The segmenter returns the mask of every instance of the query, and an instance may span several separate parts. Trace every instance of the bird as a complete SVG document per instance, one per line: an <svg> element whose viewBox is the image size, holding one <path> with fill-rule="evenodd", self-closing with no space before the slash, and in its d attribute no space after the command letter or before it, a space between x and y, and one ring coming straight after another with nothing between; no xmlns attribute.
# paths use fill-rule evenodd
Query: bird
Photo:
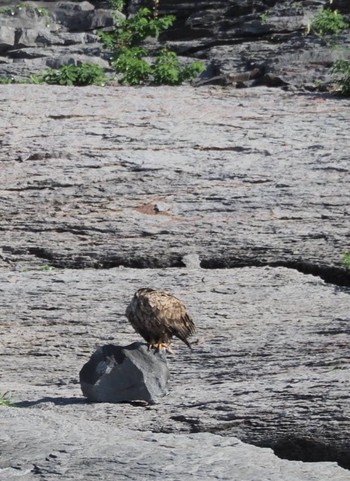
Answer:
<svg viewBox="0 0 350 481"><path fill-rule="evenodd" d="M182 302L170 293L160 290L149 288L142 288L137 290L126 310L126 316L134 329L138 333L144 338L148 345L148 349L163 350L172 353L170 346L170 342L173 336L177 337L182 341L191 349L191 345L187 338L195 332L195 325L186 308Z"/></svg>

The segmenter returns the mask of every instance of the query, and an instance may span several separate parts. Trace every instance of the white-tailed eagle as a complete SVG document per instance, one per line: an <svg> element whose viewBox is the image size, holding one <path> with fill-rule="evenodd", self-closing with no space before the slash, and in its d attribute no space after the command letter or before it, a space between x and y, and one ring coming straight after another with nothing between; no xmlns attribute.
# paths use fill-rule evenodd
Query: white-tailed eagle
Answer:
<svg viewBox="0 0 350 481"><path fill-rule="evenodd" d="M164 348L171 352L170 345L171 338L174 336L180 339L190 348L192 347L187 338L195 332L195 326L193 321L189 315L186 308L182 302L174 296L166 292L149 288L142 288L137 291L126 310L126 315L133 328L145 339L149 346L149 348L160 349Z"/></svg>

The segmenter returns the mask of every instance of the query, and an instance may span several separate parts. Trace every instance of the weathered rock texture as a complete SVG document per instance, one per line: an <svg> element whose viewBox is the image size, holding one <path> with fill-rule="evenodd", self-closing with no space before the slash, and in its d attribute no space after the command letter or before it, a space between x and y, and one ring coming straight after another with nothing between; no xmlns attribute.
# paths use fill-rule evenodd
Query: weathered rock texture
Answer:
<svg viewBox="0 0 350 481"><path fill-rule="evenodd" d="M161 4L161 12L175 14L178 18L178 23L167 37L178 52L187 55L192 55L205 59L208 65L207 77L218 74L218 81L235 85L239 87L264 84L271 86L292 85L315 89L318 82L330 82L329 67L336 59L346 57L350 39L348 32L333 40L320 38L314 34L306 35L312 20L321 8L330 6L329 1L271 1L221 0L213 2L206 0L197 2L164 0ZM332 7L337 8L346 15L350 8L343 2L333 2Z"/></svg>
<svg viewBox="0 0 350 481"><path fill-rule="evenodd" d="M173 14L178 18L173 26L152 49L167 46L172 48L182 56L202 59L206 63L207 69L199 83L208 81L238 86L265 85L273 86L290 85L313 90L332 81L328 67L339 58L347 58L350 44L350 38L348 30L336 37L321 38L313 33L306 34L314 17L322 6L336 8L350 21L349 5L346 0L333 1L330 6L329 0L297 1L195 0L161 0L159 4L160 14ZM55 68L65 64L78 64L82 62L95 62L110 71L108 64L110 53L102 49L97 33L99 29L109 27L113 24L113 17L107 2L68 1L54 2L34 2L28 1L25 8L13 8L13 16L7 12L0 13L0 76L27 77L48 67ZM125 13L133 13L141 6L153 6L151 1L130 0L126 2ZM39 15L36 7L46 7L50 15ZM17 2L8 2L14 6Z"/></svg>
<svg viewBox="0 0 350 481"><path fill-rule="evenodd" d="M262 88L239 91L219 88L195 89L189 88L88 88L78 89L19 85L1 87L0 122L4 134L1 143L1 244L4 262L20 263L25 268L52 265L56 267L162 267L183 266L182 257L188 254L198 254L203 267L237 267L247 265L283 265L323 275L326 279L347 283L349 278L340 267L341 256L348 248L350 189L350 174L348 156L350 140L345 127L348 119L350 100L342 101L325 96L290 94Z"/></svg>
<svg viewBox="0 0 350 481"><path fill-rule="evenodd" d="M325 481L332 479L338 481L347 481L349 473L330 463L314 464L280 460L268 449L261 449L247 445L235 438L225 438L216 434L204 433L187 435L179 434L164 434L135 431L117 427L120 422L116 408L110 405L104 407L114 422L101 423L92 419L82 419L70 414L61 417L60 424L57 424L57 416L51 411L30 410L30 416L25 410L9 409L2 413L2 426L9 427L9 431L0 430L0 438L6 442L6 463L1 463L0 474L6 481L67 480L82 480L97 477L109 481L131 481L160 479L168 481L181 480L201 481L203 480L252 481L257 479L267 481ZM19 448L12 441L21 438L25 432L25 439ZM138 408L133 408L135 416ZM5 465L11 463L11 468ZM14 449L11 454L10 447Z"/></svg>
<svg viewBox="0 0 350 481"><path fill-rule="evenodd" d="M244 90L210 88L196 89L67 88L11 85L0 87L1 166L0 173L0 294L0 393L7 392L17 408L0 409L1 470L7 481L22 480L87 479L94 476L106 479L196 479L322 481L349 479L349 473L336 465L281 461L270 452L236 441L272 448L280 457L308 461L337 461L342 467L350 468L349 339L349 289L335 284L348 282L348 275L339 267L339 259L348 246L349 224L349 137L345 129L350 103L322 95L302 95L264 88ZM136 289L145 286L167 289L184 301L197 325L198 339L192 352L178 342L175 357L168 360L170 372L169 393L159 404L145 408L128 404L88 403L81 395L78 372L98 345L140 342L123 314ZM322 274L328 282L296 270Z"/></svg>
<svg viewBox="0 0 350 481"><path fill-rule="evenodd" d="M169 479L179 478L188 468L188 479L196 479L207 470L207 479L214 478L235 479L231 463L236 464L242 480L265 479L261 474L266 461L280 478L285 479L284 470L295 470L294 479L325 481L329 479L324 467L281 464L277 459L267 461L254 454L247 450L244 458L232 448L215 464L220 449L237 444L233 436L252 444L272 447L283 457L313 461L338 461L349 468L349 320L350 299L348 290L339 289L316 278L283 268L247 268L231 270L179 269L133 269L118 268L105 270L2 271L0 275L2 335L0 366L2 375L1 390L8 391L16 407L13 414L0 411L2 427L0 437L5 442L1 456L1 467L17 466L22 472L35 466L49 477L57 470L71 480L79 471L82 480L89 469L111 476L109 462L115 455L122 440L131 437L132 450L128 441L122 451L125 465L113 464L113 470L133 469L136 461L142 463L146 479L156 470L166 473L166 467L159 460L156 445L152 456L145 452L146 461L138 460L144 449L141 432L169 433L169 450L174 449ZM181 342L174 342L175 356L168 360L170 371L169 394L158 404L147 409L126 404L87 404L82 400L76 365L88 361L93 345L104 343L127 343L135 340L135 333L123 314L132 292L141 285L163 287L183 299L197 324L198 342L191 353ZM178 447L193 441L193 447L183 460ZM344 480L350 475L339 469L334 471L335 479ZM150 437L165 445L168 436L154 434ZM79 452L84 453L85 465L76 457ZM136 468L130 479L136 479L139 474ZM116 445L105 459L109 446ZM213 433L212 438L199 433ZM34 425L39 426L33 431L27 431ZM203 450L198 449L204 439Z"/></svg>
<svg viewBox="0 0 350 481"><path fill-rule="evenodd" d="M70 64L77 64L85 62L95 63L109 70L108 53L104 51L97 35L93 33L94 29L113 25L112 12L104 9L96 9L88 1L78 2L64 2L44 3L46 2L30 2L22 2L23 7L13 7L12 14L8 13L10 6L3 7L3 14L0 8L0 75L4 77L27 77L32 74L39 73L48 68L58 68L63 65ZM39 8L45 8L49 13L48 15Z"/></svg>
<svg viewBox="0 0 350 481"><path fill-rule="evenodd" d="M103 346L93 353L90 359L82 368L79 375L80 383L83 394L92 402L110 402L143 401L150 403L156 402L167 393L167 384L169 377L169 372L166 360L166 355L162 352L148 349L145 343L134 343L125 347L110 345Z"/></svg>

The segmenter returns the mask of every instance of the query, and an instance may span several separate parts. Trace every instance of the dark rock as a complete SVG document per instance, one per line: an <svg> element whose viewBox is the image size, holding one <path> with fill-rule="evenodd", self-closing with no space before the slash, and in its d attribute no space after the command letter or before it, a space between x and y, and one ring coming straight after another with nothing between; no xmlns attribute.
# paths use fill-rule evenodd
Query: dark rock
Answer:
<svg viewBox="0 0 350 481"><path fill-rule="evenodd" d="M350 4L348 0L334 0L331 2L334 8L337 9L342 12L346 13L350 13Z"/></svg>
<svg viewBox="0 0 350 481"><path fill-rule="evenodd" d="M9 48L14 46L15 42L15 32L16 32L15 28L14 28L10 26L6 26L2 25L0 29L0 53L4 51L7 51Z"/></svg>
<svg viewBox="0 0 350 481"><path fill-rule="evenodd" d="M190 60L201 59L208 66L197 85L206 84L212 78L211 83L239 87L247 87L259 85L276 86L288 86L306 89L331 88L330 65L339 58L347 58L347 48L350 44L350 35L348 30L341 35L323 39L309 32L310 23L321 7L336 8L349 19L350 8L346 0L335 1L330 5L329 0L300 1L200 0L193 2L186 0L162 0L159 14L173 14L177 17L173 27L161 35L158 42L153 42L151 49L153 55L162 47L168 47ZM45 63L43 58L40 66L61 65L73 54L84 54L84 62L95 62L98 55L108 60L110 52L104 50L95 30L111 27L115 22L115 15L108 7L108 2L61 1L44 3L51 14L45 16L39 15L34 3L24 7L14 9L14 15L0 14L1 29L0 36L0 54L11 57L11 49L41 48L44 44L48 50ZM27 76L37 71L38 63L29 61L36 55L26 56L25 51L22 56L17 54L16 59L27 58L27 62L12 62L0 67L0 76L9 75L16 77ZM125 11L131 15L143 6L153 7L152 0L129 0ZM234 76L248 74L255 69L263 70L265 74L253 79L226 82L227 75ZM99 53L85 52L87 37L83 35L93 35L93 42L100 44ZM63 38L66 49L64 56L56 47L53 51L49 48L62 44ZM343 48L333 48L336 43Z"/></svg>
<svg viewBox="0 0 350 481"><path fill-rule="evenodd" d="M50 15L39 15L36 7L30 5L20 8L13 8L14 15L0 14L1 27L0 32L0 54L5 61L0 67L0 76L19 78L27 77L34 73L39 73L48 68L57 68L68 63L74 64L87 63L96 63L109 71L111 70L107 61L110 54L104 50L98 36L94 33L96 28L112 26L114 19L110 10L97 8L88 2L60 2L47 5ZM40 62L36 60L40 57Z"/></svg>
<svg viewBox="0 0 350 481"><path fill-rule="evenodd" d="M110 10L95 10L95 7L90 3L86 1L80 2L79 3L67 1L63 1L56 4L54 10L54 15L57 21L60 23L70 31L89 31L95 29L95 28L108 27L112 26L114 22L112 14Z"/></svg>
<svg viewBox="0 0 350 481"><path fill-rule="evenodd" d="M149 403L153 403L166 394L169 375L165 353L148 349L146 344L137 342L125 347L110 345L100 347L91 357L89 361L85 364L80 372L80 381L82 392L90 401L115 403L129 401L145 401Z"/></svg>
<svg viewBox="0 0 350 481"><path fill-rule="evenodd" d="M213 77L230 75L234 76L243 72L248 72L255 68L264 69L267 76L262 76L258 82L232 82L236 86L252 86L262 84L271 85L290 85L300 87L311 84L330 83L329 66L340 57L346 58L344 49L334 49L332 44L347 45L350 40L348 32L330 41L320 39L315 35L305 35L313 17L321 6L329 8L329 1L287 2L249 2L233 0L224 2L203 0L195 3L185 1L177 3L165 0L162 4L161 13L175 13L177 20L173 28L163 35L162 39L183 55L197 56L203 59L209 64L216 67ZM337 2L340 12L346 13L347 9L343 2ZM271 84L270 75L280 80ZM212 83L218 83L216 77Z"/></svg>

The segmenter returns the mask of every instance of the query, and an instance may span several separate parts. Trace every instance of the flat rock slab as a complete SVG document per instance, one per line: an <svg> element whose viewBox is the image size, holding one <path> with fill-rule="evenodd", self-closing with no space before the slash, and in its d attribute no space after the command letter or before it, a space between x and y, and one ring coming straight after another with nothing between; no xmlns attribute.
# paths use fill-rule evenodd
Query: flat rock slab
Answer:
<svg viewBox="0 0 350 481"><path fill-rule="evenodd" d="M97 349L92 355L90 359L82 368L79 374L80 383L83 394L92 402L111 402L144 401L148 403L155 403L167 393L167 383L169 379L169 371L167 366L166 355L163 351L150 350L145 343L136 342L128 346L105 345Z"/></svg>
<svg viewBox="0 0 350 481"><path fill-rule="evenodd" d="M215 88L166 87L152 88L72 88L48 86L0 85L0 127L3 133L0 148L0 203L1 226L0 251L5 262L13 262L26 268L51 265L71 268L124 266L133 267L156 267L183 266L182 257L188 254L199 255L203 267L233 267L247 265L291 265L312 272L339 265L340 259L349 244L343 240L348 236L350 212L350 169L349 164L350 138L345 127L348 121L350 101L318 95L293 94L274 89L262 88L243 90Z"/></svg>
<svg viewBox="0 0 350 481"><path fill-rule="evenodd" d="M283 268L252 268L217 270L193 269L134 269L119 268L108 270L65 270L13 272L0 272L0 307L2 331L0 350L1 393L7 391L19 410L30 417L38 409L44 409L57 414L57 425L63 430L60 416L67 415L80 420L94 420L103 426L113 424L119 429L177 434L211 432L227 438L237 437L246 442L271 447L282 456L306 460L338 461L343 465L349 466L350 405L349 400L350 296L348 291L323 282L318 278ZM197 341L192 352L180 343L174 342L175 357L167 359L170 371L169 393L160 403L147 409L128 405L86 404L81 394L77 366L87 362L95 346L108 343L127 344L137 340L137 336L124 316L125 308L136 289L145 285L169 290L185 302L197 325ZM12 443L20 445L23 440L12 435Z"/></svg>
<svg viewBox="0 0 350 481"><path fill-rule="evenodd" d="M110 481L130 481L161 479L172 481L179 480L200 481L204 480L251 481L327 481L331 478L335 481L348 481L349 473L332 463L317 464L285 461L277 458L270 449L263 449L245 444L235 438L226 438L208 433L201 433L189 435L177 434L167 434L133 431L118 427L113 423L101 423L91 420L82 420L66 413L54 413L46 411L7 408L1 411L1 419L0 442L4 443L0 465L0 477L9 481L33 481L38 479L53 480L82 480L95 477ZM108 406L110 413L117 410L116 406ZM23 441L20 446L15 442L21 437Z"/></svg>
<svg viewBox="0 0 350 481"><path fill-rule="evenodd" d="M1 455L1 467L17 474L15 460L19 460L19 472L30 479L34 477L87 479L93 469L111 479L130 466L135 479L158 476L159 458L151 457L143 442L152 430L151 440L161 440L162 476L171 479L235 479L235 439L274 449L279 456L307 461L335 461L350 468L349 351L350 291L296 271L339 269L339 258L348 247L349 217L349 137L345 128L350 102L323 96L293 94L261 88L247 90L172 88L67 88L17 85L0 87L0 165L0 322L2 327L0 341L1 393L7 392L17 409L0 410L2 427L0 435L8 447ZM78 377L79 369L101 344L127 344L138 340L123 313L135 290L144 286L167 289L184 301L198 326L198 338L193 353L179 343L175 357L168 361L171 377L168 394L160 404L146 408L122 404L88 404L81 394ZM249 450L250 475L244 473L237 479L288 479L287 469L294 480L348 479L348 473L335 466L280 461L269 453L279 477L266 470L267 459L258 458L254 464ZM119 446L133 432L122 457L116 457L111 445ZM247 266L253 267L219 270L203 268ZM53 469L47 466L51 459L58 459ZM163 269L132 269L132 267L159 267ZM297 474L296 466L310 474Z"/></svg>

